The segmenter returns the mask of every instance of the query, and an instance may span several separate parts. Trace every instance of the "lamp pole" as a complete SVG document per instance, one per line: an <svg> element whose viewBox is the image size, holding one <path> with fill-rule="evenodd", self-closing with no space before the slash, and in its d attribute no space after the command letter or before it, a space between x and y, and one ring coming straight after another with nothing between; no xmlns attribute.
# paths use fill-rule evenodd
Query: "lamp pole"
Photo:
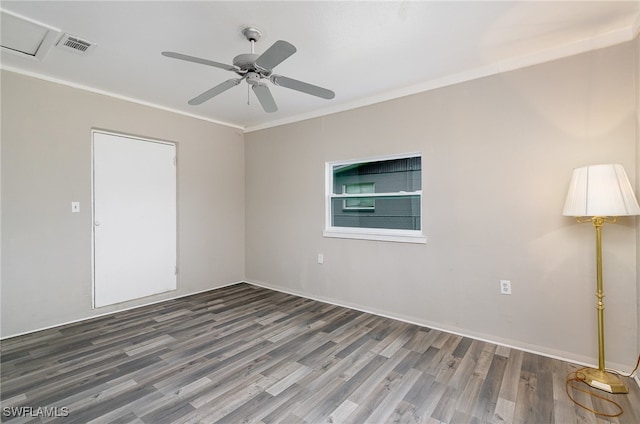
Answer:
<svg viewBox="0 0 640 424"><path fill-rule="evenodd" d="M603 291L602 251L602 227L604 223L604 218L600 217L593 217L592 221L596 234L596 273L597 281L596 292L597 302L598 326L598 351L599 355L598 366L599 370L604 372L605 368L604 330L604 305L603 300L604 296Z"/></svg>
<svg viewBox="0 0 640 424"><path fill-rule="evenodd" d="M616 223L616 217L605 217L595 216L590 219L596 232L596 286L598 329L598 369L588 368L581 371L578 375L583 381L592 387L612 393L629 393L628 389L617 375L605 371L604 314L604 302L602 260L602 228L605 223ZM582 220L578 217L578 222L588 222Z"/></svg>

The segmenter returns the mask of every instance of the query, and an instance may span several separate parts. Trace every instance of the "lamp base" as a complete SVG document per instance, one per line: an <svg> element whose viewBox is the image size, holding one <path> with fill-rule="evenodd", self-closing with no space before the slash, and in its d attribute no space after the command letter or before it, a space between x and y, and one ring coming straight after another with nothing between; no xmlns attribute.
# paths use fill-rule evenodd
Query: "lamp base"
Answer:
<svg viewBox="0 0 640 424"><path fill-rule="evenodd" d="M585 368L577 373L577 377L590 386L613 394L626 394L630 392L622 381L617 375L597 369L591 368Z"/></svg>

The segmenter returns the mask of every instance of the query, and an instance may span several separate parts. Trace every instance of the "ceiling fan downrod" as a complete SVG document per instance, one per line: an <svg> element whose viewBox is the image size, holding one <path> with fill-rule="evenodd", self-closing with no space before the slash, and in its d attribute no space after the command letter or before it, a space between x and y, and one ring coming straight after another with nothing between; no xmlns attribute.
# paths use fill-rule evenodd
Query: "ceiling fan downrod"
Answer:
<svg viewBox="0 0 640 424"><path fill-rule="evenodd" d="M243 29L242 33L245 37L250 42L251 46L251 54L255 54L255 42L256 42L261 38L262 34L260 30L254 27L248 27L244 29Z"/></svg>

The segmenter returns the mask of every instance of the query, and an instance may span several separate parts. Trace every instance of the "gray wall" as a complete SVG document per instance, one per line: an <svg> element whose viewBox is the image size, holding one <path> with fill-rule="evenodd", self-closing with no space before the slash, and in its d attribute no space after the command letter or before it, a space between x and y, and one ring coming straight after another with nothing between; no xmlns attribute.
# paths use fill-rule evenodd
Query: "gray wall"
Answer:
<svg viewBox="0 0 640 424"><path fill-rule="evenodd" d="M503 343L588 363L597 363L594 232L591 226L560 215L573 168L593 163L622 163L633 182L637 172L637 105L635 95L633 42L341 113L245 134L246 200L246 275L248 280L268 286ZM422 151L424 231L429 241L424 245L341 239L321 237L324 224L324 162L410 152ZM624 218L604 229L604 257L607 351L608 365L628 370L635 362L638 345L638 293L635 218ZM512 279L513 295L499 295L499 279ZM324 253L324 265L317 264L317 253Z"/></svg>
<svg viewBox="0 0 640 424"><path fill-rule="evenodd" d="M242 131L231 128L8 72L2 70L2 265L1 298L2 318L1 333L3 337L93 316L110 311L184 295L240 281L244 276L244 149ZM178 290L117 305L91 310L91 128L102 129L176 142L178 151ZM81 201L81 213L71 214L70 201Z"/></svg>

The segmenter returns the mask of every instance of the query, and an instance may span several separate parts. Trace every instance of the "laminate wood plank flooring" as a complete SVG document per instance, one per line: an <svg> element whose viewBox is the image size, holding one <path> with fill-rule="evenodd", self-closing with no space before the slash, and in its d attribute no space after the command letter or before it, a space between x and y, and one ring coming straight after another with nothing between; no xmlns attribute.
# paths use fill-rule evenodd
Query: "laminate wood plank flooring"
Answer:
<svg viewBox="0 0 640 424"><path fill-rule="evenodd" d="M497 423L568 424L640 424L640 387L630 379L625 380L631 391L630 395L612 395L590 389L622 405L625 414L615 418L600 417L571 403L565 392L566 375L579 366L521 351L242 283L178 299L4 340L0 344L2 421L16 423L258 423L363 423L490 424ZM591 408L611 413L613 409L604 401L570 389L575 398Z"/></svg>

